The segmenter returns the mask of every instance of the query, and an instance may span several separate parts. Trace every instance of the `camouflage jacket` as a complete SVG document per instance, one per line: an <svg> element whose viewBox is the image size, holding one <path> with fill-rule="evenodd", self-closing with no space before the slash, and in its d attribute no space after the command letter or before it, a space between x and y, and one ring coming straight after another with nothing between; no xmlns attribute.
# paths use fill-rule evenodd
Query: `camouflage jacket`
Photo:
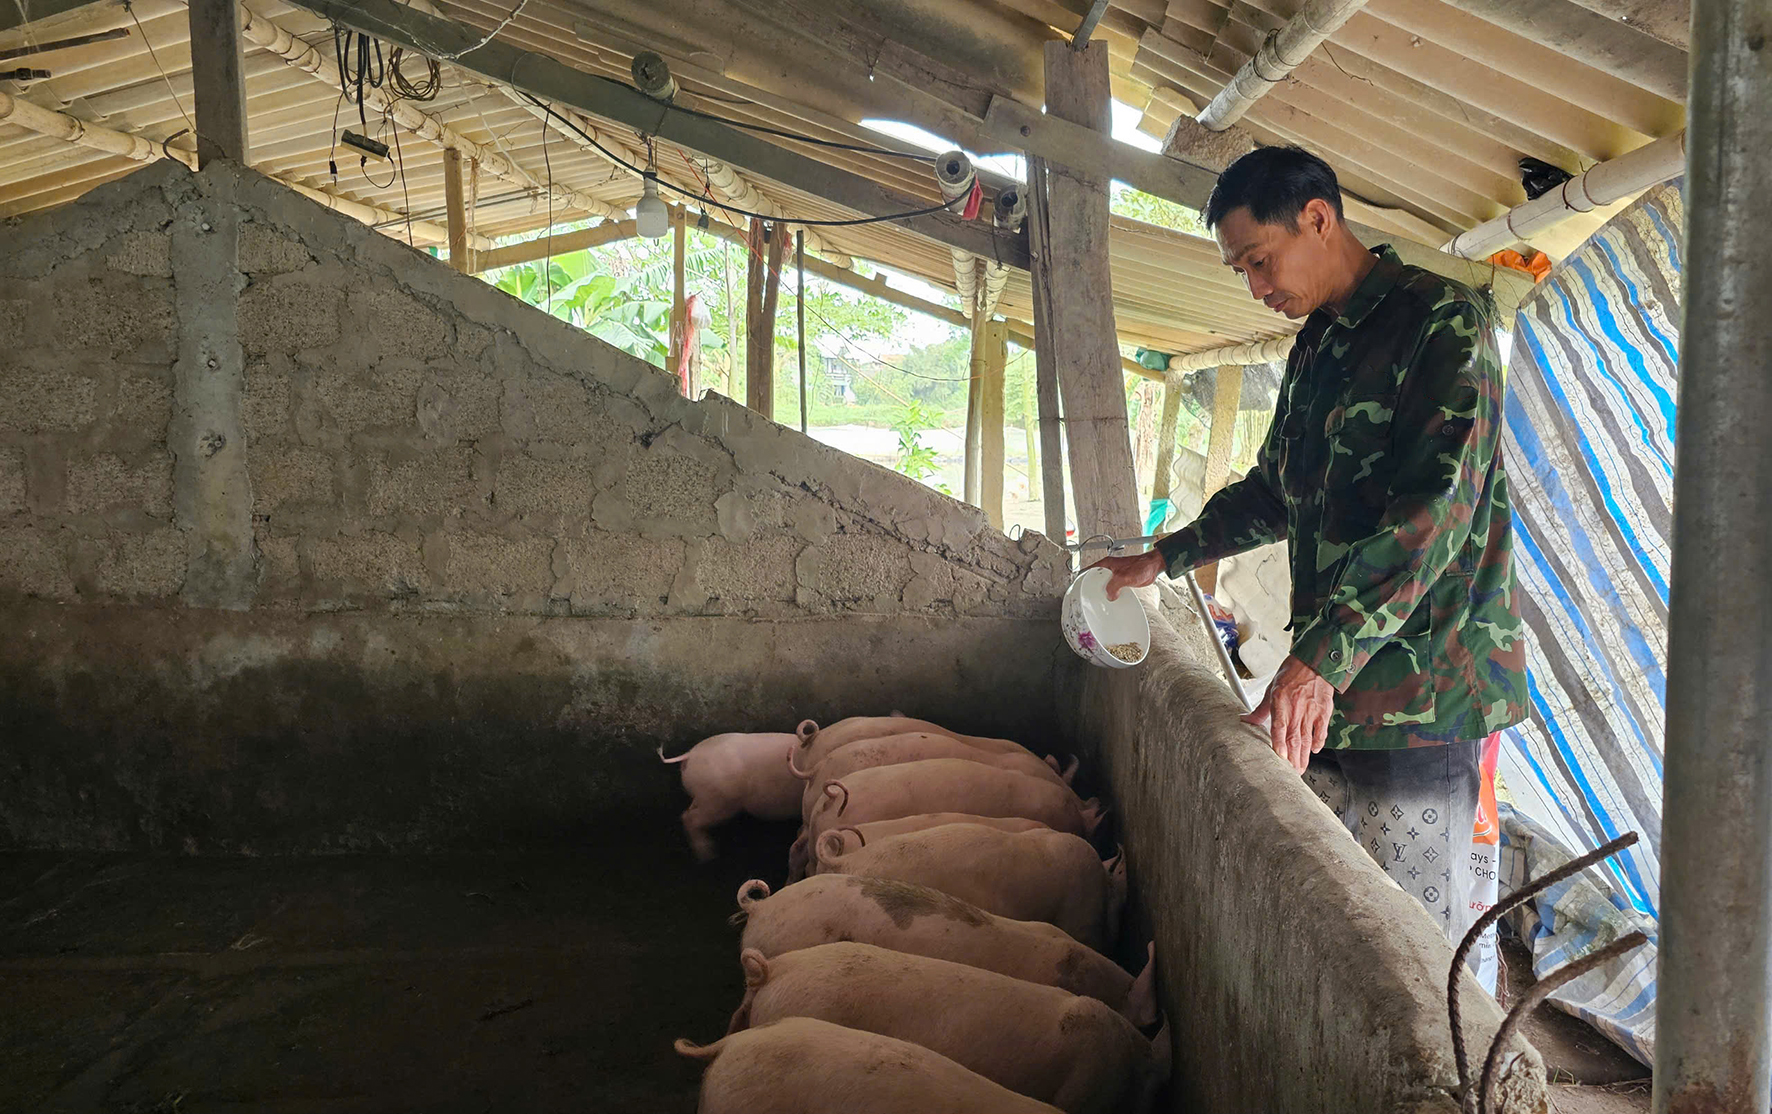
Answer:
<svg viewBox="0 0 1772 1114"><path fill-rule="evenodd" d="M1513 570L1511 514L1500 448L1503 385L1489 301L1459 284L1402 263L1385 247L1339 318L1321 310L1309 317L1291 351L1271 427L1250 474L1213 495L1197 520L1158 543L1171 575L1271 542L1288 539L1292 577L1292 653L1330 682L1337 694L1326 747L1388 749L1480 739L1525 717L1524 637Z"/></svg>

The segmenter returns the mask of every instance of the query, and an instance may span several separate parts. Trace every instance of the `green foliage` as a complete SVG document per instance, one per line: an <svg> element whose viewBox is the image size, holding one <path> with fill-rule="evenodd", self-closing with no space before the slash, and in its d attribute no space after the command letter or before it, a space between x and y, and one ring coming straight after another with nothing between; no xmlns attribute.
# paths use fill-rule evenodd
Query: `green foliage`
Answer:
<svg viewBox="0 0 1772 1114"><path fill-rule="evenodd" d="M899 436L898 455L894 465L895 470L916 480L921 481L938 470L935 450L921 444L921 432L938 428L940 423L940 414L931 410L919 401L913 400L898 411L890 426Z"/></svg>
<svg viewBox="0 0 1772 1114"><path fill-rule="evenodd" d="M1110 209L1114 213L1170 229L1206 238L1212 238L1198 212L1176 203L1147 194L1128 186L1116 184L1110 196Z"/></svg>

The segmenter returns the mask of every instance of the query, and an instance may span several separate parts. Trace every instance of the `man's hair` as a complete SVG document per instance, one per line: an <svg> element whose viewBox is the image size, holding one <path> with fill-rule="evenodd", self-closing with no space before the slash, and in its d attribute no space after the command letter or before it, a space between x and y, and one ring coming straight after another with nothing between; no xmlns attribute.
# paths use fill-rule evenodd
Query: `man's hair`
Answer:
<svg viewBox="0 0 1772 1114"><path fill-rule="evenodd" d="M1338 219L1344 218L1340 189L1334 172L1325 161L1300 147L1291 145L1260 147L1239 158L1221 174L1207 202L1204 219L1208 229L1215 228L1232 210L1247 206L1253 219L1260 224L1284 224L1290 232L1298 231L1298 218L1309 201L1320 198L1332 206Z"/></svg>

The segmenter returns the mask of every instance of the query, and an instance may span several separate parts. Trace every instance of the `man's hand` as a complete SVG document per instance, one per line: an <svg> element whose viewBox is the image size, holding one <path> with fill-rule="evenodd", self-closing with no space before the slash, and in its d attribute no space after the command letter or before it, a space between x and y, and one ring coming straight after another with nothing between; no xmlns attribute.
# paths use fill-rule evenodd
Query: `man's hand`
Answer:
<svg viewBox="0 0 1772 1114"><path fill-rule="evenodd" d="M1333 708L1333 687L1305 663L1288 655L1275 676L1264 698L1254 711L1242 718L1245 723L1270 729L1273 750L1302 774L1308 765L1311 755L1323 749Z"/></svg>
<svg viewBox="0 0 1772 1114"><path fill-rule="evenodd" d="M1133 556L1107 557L1091 566L1108 569L1111 575L1106 590L1109 601L1117 599L1121 590L1128 587L1142 587L1151 585L1168 566L1160 552L1153 549L1145 553Z"/></svg>

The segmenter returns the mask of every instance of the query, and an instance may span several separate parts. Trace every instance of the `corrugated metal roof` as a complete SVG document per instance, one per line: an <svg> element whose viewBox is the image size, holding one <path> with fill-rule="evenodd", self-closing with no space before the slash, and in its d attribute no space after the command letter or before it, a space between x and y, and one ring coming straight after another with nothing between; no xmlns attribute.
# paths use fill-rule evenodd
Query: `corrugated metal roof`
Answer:
<svg viewBox="0 0 1772 1114"><path fill-rule="evenodd" d="M1575 172L1683 127L1683 107L1439 0L1374 0L1242 121L1261 142L1300 142L1327 157L1353 195L1451 235L1524 201L1517 161L1526 154ZM566 0L529 0L500 38L592 73L625 80L632 51L651 46L683 67L686 103L722 116L829 140L882 144L859 119L893 115L890 84L865 81L875 67L901 81L919 78L979 115L994 94L1039 103L1041 47L1076 26L1084 0L657 0L609 0L594 6ZM104 1L0 33L0 49L124 27L128 37L9 61L52 71L48 81L0 83L0 90L89 124L190 149L190 49L186 8L175 0ZM360 165L356 153L335 143L336 128L365 128L337 86L255 46L245 62L253 164L266 174L441 225L445 211L441 148L368 112L368 131L398 145L398 163ZM436 98L411 106L512 164L506 179L480 174L475 225L488 238L524 232L584 216L541 187L553 182L618 208L632 205L640 183L488 82L448 64ZM1146 111L1145 128L1160 133L1176 112L1204 104L1302 0L1119 0L1096 33L1109 41L1115 96ZM1182 353L1285 334L1290 327L1250 300L1209 241L1115 217L1112 240L1117 325L1125 342ZM0 122L0 216L60 205L140 164ZM819 231L831 248L953 287L949 249L891 224ZM782 144L868 177L921 204L940 200L932 175L921 163L782 140ZM249 9L333 59L333 39L325 20L277 0L254 0ZM813 219L854 215L786 185L746 176L779 212ZM443 0L434 10L487 31L510 13L503 0ZM701 189L703 159L660 143L658 165L665 179ZM1025 324L1032 316L1027 275L1012 274L1000 311ZM631 130L593 119L601 134L631 154L645 145ZM1539 242L1554 254L1598 223L1592 216ZM829 79L848 59L858 67L841 82ZM1575 0L1540 0L1549 15Z"/></svg>

